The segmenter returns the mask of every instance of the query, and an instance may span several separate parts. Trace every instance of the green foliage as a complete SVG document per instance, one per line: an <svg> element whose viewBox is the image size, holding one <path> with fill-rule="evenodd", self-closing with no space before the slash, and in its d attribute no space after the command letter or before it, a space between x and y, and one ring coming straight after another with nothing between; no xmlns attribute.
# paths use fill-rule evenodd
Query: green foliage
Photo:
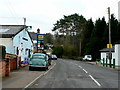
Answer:
<svg viewBox="0 0 120 90"><path fill-rule="evenodd" d="M48 49L49 47L46 45L44 45L44 49Z"/></svg>
<svg viewBox="0 0 120 90"><path fill-rule="evenodd" d="M44 39L45 43L49 43L52 44L53 42L53 35L51 33L47 33L47 35L46 33Z"/></svg>
<svg viewBox="0 0 120 90"><path fill-rule="evenodd" d="M56 56L58 57L62 57L63 53L63 47L61 46L57 46L53 48L53 50L52 54L58 55Z"/></svg>
<svg viewBox="0 0 120 90"><path fill-rule="evenodd" d="M5 59L6 51L6 47L2 45L0 45L0 59Z"/></svg>
<svg viewBox="0 0 120 90"><path fill-rule="evenodd" d="M120 40L120 23L119 21L117 28L117 39Z"/></svg>
<svg viewBox="0 0 120 90"><path fill-rule="evenodd" d="M40 52L46 54L46 51L45 51Z"/></svg>

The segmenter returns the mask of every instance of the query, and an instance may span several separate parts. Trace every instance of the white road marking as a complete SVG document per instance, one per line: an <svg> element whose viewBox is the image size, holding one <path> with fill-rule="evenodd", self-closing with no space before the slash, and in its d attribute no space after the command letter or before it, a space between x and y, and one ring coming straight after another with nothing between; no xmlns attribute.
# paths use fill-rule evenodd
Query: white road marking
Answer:
<svg viewBox="0 0 120 90"><path fill-rule="evenodd" d="M23 90L25 90L25 88L27 88L32 84L38 79L42 76L44 75L42 74L36 78L31 82L27 85L25 86Z"/></svg>
<svg viewBox="0 0 120 90"><path fill-rule="evenodd" d="M98 86L101 86L101 84L90 75L89 76ZM86 73L88 73L82 66L78 66L78 64L75 64L76 65L82 69ZM71 62L72 63L72 62ZM74 63L73 64L74 64Z"/></svg>
<svg viewBox="0 0 120 90"><path fill-rule="evenodd" d="M83 67L79 66L77 66L81 68Z"/></svg>
<svg viewBox="0 0 120 90"><path fill-rule="evenodd" d="M56 64L56 62L48 71L43 74L40 75L27 85L21 90L24 90L34 83L34 82L44 75L48 73Z"/></svg>
<svg viewBox="0 0 120 90"><path fill-rule="evenodd" d="M97 81L90 75L89 75L94 82L99 86L102 86L97 82L99 81Z"/></svg>
<svg viewBox="0 0 120 90"><path fill-rule="evenodd" d="M38 84L34 84L37 86L38 86Z"/></svg>
<svg viewBox="0 0 120 90"><path fill-rule="evenodd" d="M82 70L86 73L89 73L84 69Z"/></svg>

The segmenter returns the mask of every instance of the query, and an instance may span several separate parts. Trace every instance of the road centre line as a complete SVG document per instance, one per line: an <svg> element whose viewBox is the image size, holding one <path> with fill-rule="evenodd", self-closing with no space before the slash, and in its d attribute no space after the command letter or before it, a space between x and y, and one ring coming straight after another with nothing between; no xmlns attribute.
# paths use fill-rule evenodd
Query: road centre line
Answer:
<svg viewBox="0 0 120 90"><path fill-rule="evenodd" d="M84 69L82 70L86 73L89 73Z"/></svg>
<svg viewBox="0 0 120 90"><path fill-rule="evenodd" d="M94 82L99 86L102 86L97 82L99 81L97 81L90 75L89 75Z"/></svg>
<svg viewBox="0 0 120 90"><path fill-rule="evenodd" d="M88 73L84 68L83 69L83 71L86 73ZM77 66L81 68L83 68L81 66Z"/></svg>
<svg viewBox="0 0 120 90"><path fill-rule="evenodd" d="M75 65L77 65L76 63Z"/></svg>
<svg viewBox="0 0 120 90"><path fill-rule="evenodd" d="M81 68L83 67L79 66L77 66Z"/></svg>
<svg viewBox="0 0 120 90"><path fill-rule="evenodd" d="M101 85L98 81L93 78L93 76L89 75L89 76L98 86L102 86ZM86 73L88 73L83 67L79 66L78 67L82 68L82 70ZM75 63L75 65L76 65L76 64Z"/></svg>
<svg viewBox="0 0 120 90"><path fill-rule="evenodd" d="M40 75L27 85L21 90L24 90L30 86L31 85L37 80L41 77L47 74L56 64L56 62L48 71Z"/></svg>

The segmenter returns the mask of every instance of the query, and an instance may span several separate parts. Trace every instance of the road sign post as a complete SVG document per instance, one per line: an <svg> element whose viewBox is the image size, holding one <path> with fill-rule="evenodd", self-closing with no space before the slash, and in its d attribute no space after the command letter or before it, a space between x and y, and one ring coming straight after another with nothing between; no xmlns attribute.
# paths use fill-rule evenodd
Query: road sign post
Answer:
<svg viewBox="0 0 120 90"><path fill-rule="evenodd" d="M44 50L44 34L37 34L37 52L40 52Z"/></svg>

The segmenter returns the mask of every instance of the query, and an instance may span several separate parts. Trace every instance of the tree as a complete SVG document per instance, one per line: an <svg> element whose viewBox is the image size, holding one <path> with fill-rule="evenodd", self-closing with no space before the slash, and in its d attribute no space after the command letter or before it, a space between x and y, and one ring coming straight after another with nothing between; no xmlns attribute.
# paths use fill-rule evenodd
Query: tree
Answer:
<svg viewBox="0 0 120 90"><path fill-rule="evenodd" d="M53 54L58 55L56 56L61 58L63 54L63 47L61 46L55 46L53 49L52 55Z"/></svg>
<svg viewBox="0 0 120 90"><path fill-rule="evenodd" d="M46 44L47 43L53 44L53 35L50 33L46 33L44 39Z"/></svg>
<svg viewBox="0 0 120 90"><path fill-rule="evenodd" d="M90 40L87 46L88 46L87 49L87 54L91 54L93 57L94 58L100 58L100 55L99 50L103 48L104 47L101 45L105 45L103 43L105 42L102 41L103 35L104 37L104 32L106 29L106 24L104 16L101 21L100 17L97 21L96 19L95 25L92 31Z"/></svg>
<svg viewBox="0 0 120 90"><path fill-rule="evenodd" d="M118 35L119 30L118 32L117 29L118 31L117 27L118 29L117 25L118 27L118 20L116 19L115 18L114 14L111 15L111 21L110 19L111 23L110 21L111 25L111 42L113 43L117 41L118 41L118 36L120 36L120 35Z"/></svg>
<svg viewBox="0 0 120 90"><path fill-rule="evenodd" d="M98 19L94 22L90 19L86 20L83 16L75 13L75 14L70 15L68 16L64 16L63 19L58 20L54 26L53 30L51 30L56 32L55 37L55 44L59 46L63 45L64 53L65 56L78 56L82 55L89 54L93 55L94 61L95 59L96 58L100 58L100 54L99 50L106 47L107 44L109 40L109 32L108 23L106 23L105 18L104 16L101 20L100 18ZM110 22L111 24L111 35L112 43L116 42L116 41L120 40L120 24L112 13Z"/></svg>
<svg viewBox="0 0 120 90"><path fill-rule="evenodd" d="M90 54L89 50L88 46L89 48L89 44L92 32L94 28L94 24L92 20L93 19L89 19L86 23L86 30L84 32L84 40L83 40L85 44L84 46L84 50L82 50L83 52L81 53L86 54Z"/></svg>
<svg viewBox="0 0 120 90"><path fill-rule="evenodd" d="M54 23L54 27L52 31L55 31L59 33L56 33L55 38L56 36L57 43L58 43L64 46L64 51L65 53L63 54L68 55L66 54L70 55L74 55L75 56L80 54L79 50L80 48L80 43L79 43L81 39L81 44L83 40L82 38L83 38L82 34L82 30L83 32L85 28L84 28L86 23L86 19L81 15L80 17L79 15L75 13L75 14L70 15L68 16L64 16L64 18L59 20L55 25ZM59 34L62 33L62 35ZM73 52L75 53L70 53Z"/></svg>

